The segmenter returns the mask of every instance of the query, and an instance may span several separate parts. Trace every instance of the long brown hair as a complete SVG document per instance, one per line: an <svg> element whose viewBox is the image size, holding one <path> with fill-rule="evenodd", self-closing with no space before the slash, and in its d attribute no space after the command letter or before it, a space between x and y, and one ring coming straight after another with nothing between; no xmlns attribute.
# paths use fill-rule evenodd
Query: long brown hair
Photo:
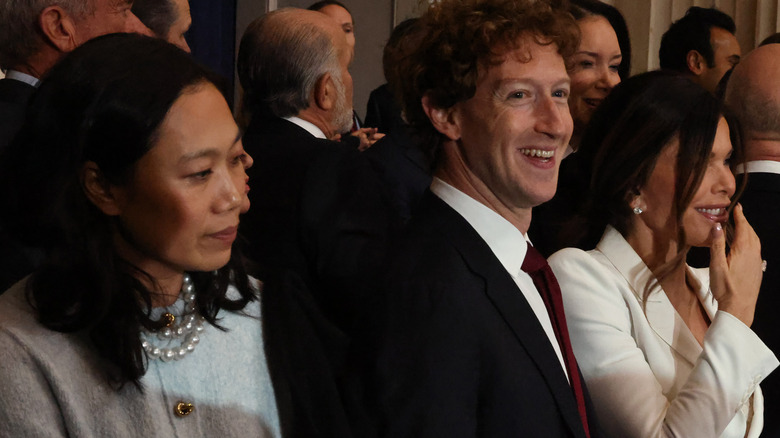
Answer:
<svg viewBox="0 0 780 438"><path fill-rule="evenodd" d="M719 120L724 117L729 121L732 142L736 155L740 156L741 146L738 128L730 117L726 115L715 97L694 82L676 73L655 71L638 75L619 84L596 111L584 135L579 153L592 157L592 174L586 210L589 237L591 241L595 234L601 235L607 225L611 225L623 235L627 235L633 213L629 205L632 199L647 182L662 151L674 139L679 140L675 169L675 189L672 213L677 225L677 255L655 271L656 277L660 279L684 262L688 249L682 218L701 183L709 161ZM644 295L646 299L652 285L648 285Z"/></svg>

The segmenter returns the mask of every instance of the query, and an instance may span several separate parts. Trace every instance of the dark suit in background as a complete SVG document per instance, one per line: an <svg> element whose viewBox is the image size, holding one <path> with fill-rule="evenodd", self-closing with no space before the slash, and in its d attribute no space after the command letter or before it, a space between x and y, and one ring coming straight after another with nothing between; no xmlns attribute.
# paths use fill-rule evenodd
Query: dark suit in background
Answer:
<svg viewBox="0 0 780 438"><path fill-rule="evenodd" d="M366 125L378 128L385 136L364 152L389 194L389 202L396 213L403 222L408 221L431 182L432 164L430 159L419 145L420 141L406 122L402 119L400 110L388 85L384 84L371 92L366 113Z"/></svg>
<svg viewBox="0 0 780 438"><path fill-rule="evenodd" d="M380 342L374 386L368 392L383 395L376 401L379 414L378 429L387 437L585 437L572 391L557 356L533 311L514 281L489 247L463 217L435 195L428 192L423 199L419 213L412 219L387 270L382 289L384 300L379 310ZM596 418L588 401L589 422ZM598 427L590 425L591 436L596 437Z"/></svg>
<svg viewBox="0 0 780 438"><path fill-rule="evenodd" d="M6 148L22 126L27 105L36 88L24 82L13 79L4 78L0 80L0 151Z"/></svg>
<svg viewBox="0 0 780 438"><path fill-rule="evenodd" d="M18 80L5 78L0 80L0 159L3 159L3 151L6 150L22 126L28 103L36 88L24 82ZM33 254L30 249L23 246L17 242L5 230L0 223L0 295L16 282L31 272L35 266Z"/></svg>
<svg viewBox="0 0 780 438"><path fill-rule="evenodd" d="M361 313L371 292L364 282L374 274L384 256L387 235L393 223L386 207L381 189L366 159L357 151L339 143L317 138L293 123L277 117L258 117L253 118L244 136L245 149L254 159L254 166L247 171L249 176L251 209L241 220L241 230L249 244L248 254L265 269L292 269L302 278L327 316L343 330L352 332L354 316Z"/></svg>
<svg viewBox="0 0 780 438"><path fill-rule="evenodd" d="M368 101L365 122L365 126L378 128L381 133L389 133L403 128L407 125L401 116L401 111L387 83L383 84L371 92Z"/></svg>
<svg viewBox="0 0 780 438"><path fill-rule="evenodd" d="M430 161L423 151L413 143L408 135L391 132L381 139L363 153L371 164L388 195L388 201L396 216L404 223L409 220L419 204L423 195L430 185L432 180Z"/></svg>
<svg viewBox="0 0 780 438"><path fill-rule="evenodd" d="M762 256L767 262L767 268L763 278L756 306L752 329L776 355L780 355L780 326L778 325L777 310L780 306L780 221L780 175L771 173L749 173L746 187L739 201L742 205L747 219L760 239ZM761 383L764 399L765 422L762 437L776 437L780 436L780 396L780 375L776 370ZM742 175L737 175L737 187L741 182Z"/></svg>

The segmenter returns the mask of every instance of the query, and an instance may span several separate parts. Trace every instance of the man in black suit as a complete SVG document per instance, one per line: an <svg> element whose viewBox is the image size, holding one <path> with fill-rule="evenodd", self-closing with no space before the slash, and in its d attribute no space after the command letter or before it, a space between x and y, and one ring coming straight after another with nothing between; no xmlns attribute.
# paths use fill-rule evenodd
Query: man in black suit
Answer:
<svg viewBox="0 0 780 438"><path fill-rule="evenodd" d="M543 282L529 265L535 262L541 270L547 263L528 245L526 235L533 207L553 197L556 187L558 166L570 138L573 125L567 103L569 82L563 58L577 48L576 26L568 14L547 2L514 0L445 0L436 3L419 20L424 35L398 67L402 78L405 116L419 129L438 134L438 147L434 170L434 180L388 264L379 314L375 370L365 393L373 394L379 430L388 437L593 437L598 435L593 413L570 348L562 305L556 304L560 292L551 273Z"/></svg>
<svg viewBox="0 0 780 438"><path fill-rule="evenodd" d="M382 62L384 74L387 82L370 93L366 115L366 125L377 129L386 135L364 152L389 193L391 206L403 222L408 221L431 182L431 169L430 156L417 144L422 142L402 117L400 108L392 90L398 87L399 78L396 73L397 57L403 54L404 46L416 44L415 33L417 18L406 20L394 28L384 49Z"/></svg>
<svg viewBox="0 0 780 438"><path fill-rule="evenodd" d="M739 201L743 206L745 215L761 240L762 255L767 263L756 307L752 328L773 351L780 356L780 330L777 324L777 311L780 306L780 205L780 90L777 80L780 75L780 44L770 44L758 48L749 53L734 70L728 84L725 99L726 106L734 113L741 125L743 145L745 150L745 162L737 165L738 180L747 177L747 184ZM764 396L764 429L761 437L780 437L780 418L777 414L780 410L780 375L776 372L766 378L761 385Z"/></svg>
<svg viewBox="0 0 780 438"><path fill-rule="evenodd" d="M249 244L249 255L265 269L290 269L302 278L329 319L348 333L352 332L355 316L360 314L366 300L364 282L378 267L383 254L389 223L380 189L366 159L355 149L328 139L349 129L352 122L352 81L348 68L353 56L344 33L334 20L319 12L288 8L269 13L251 23L241 41L238 59L238 73L244 92L244 110L249 113L249 124L242 141L255 163L248 173L252 207L242 220L241 229Z"/></svg>
<svg viewBox="0 0 780 438"><path fill-rule="evenodd" d="M99 0L27 0L18 2L0 1L0 67L7 69L6 77L0 80L0 157L21 128L28 102L44 74L67 53L91 38L113 32L136 32L149 34L149 30L129 11L133 1ZM34 249L24 247L5 233L0 224L0 294L34 269L36 256ZM7 187L0 190L14 190Z"/></svg>

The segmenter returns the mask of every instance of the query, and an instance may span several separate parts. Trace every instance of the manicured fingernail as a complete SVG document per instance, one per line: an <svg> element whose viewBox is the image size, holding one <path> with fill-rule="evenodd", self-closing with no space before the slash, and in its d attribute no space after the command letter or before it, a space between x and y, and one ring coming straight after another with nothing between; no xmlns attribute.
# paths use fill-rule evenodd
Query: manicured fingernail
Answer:
<svg viewBox="0 0 780 438"><path fill-rule="evenodd" d="M715 225L715 229L716 231L720 231L722 230L722 226L721 223L716 223Z"/></svg>

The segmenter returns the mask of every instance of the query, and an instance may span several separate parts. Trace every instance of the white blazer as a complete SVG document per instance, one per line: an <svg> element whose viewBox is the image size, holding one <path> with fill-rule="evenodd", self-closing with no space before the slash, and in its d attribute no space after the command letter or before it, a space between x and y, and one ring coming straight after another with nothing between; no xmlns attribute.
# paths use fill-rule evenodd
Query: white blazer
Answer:
<svg viewBox="0 0 780 438"><path fill-rule="evenodd" d="M654 281L653 274L619 232L609 226L596 249L586 252L569 247L556 253L548 259L561 287L572 345L601 424L607 437L669 437L702 438L725 437L731 438L758 437L763 426L763 399L758 385L779 363L772 351L745 325L735 317L717 309L717 303L709 290L708 269L690 269L700 283L699 299L712 322L701 346L685 324L659 285L654 285L643 312L642 299L646 286Z"/></svg>

